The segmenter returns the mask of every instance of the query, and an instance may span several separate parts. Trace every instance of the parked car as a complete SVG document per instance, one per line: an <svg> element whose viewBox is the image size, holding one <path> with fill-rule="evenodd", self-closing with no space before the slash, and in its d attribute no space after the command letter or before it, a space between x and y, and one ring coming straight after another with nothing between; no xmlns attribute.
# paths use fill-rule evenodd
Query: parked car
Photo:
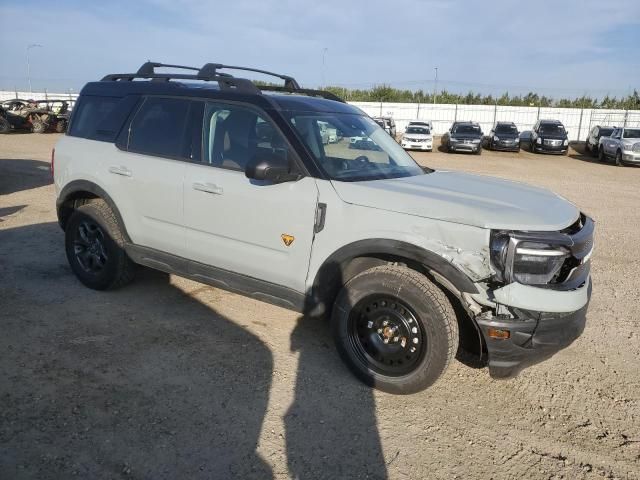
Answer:
<svg viewBox="0 0 640 480"><path fill-rule="evenodd" d="M539 120L533 128L529 141L529 148L532 153L544 153L567 154L569 146L568 133L562 123L556 120Z"/></svg>
<svg viewBox="0 0 640 480"><path fill-rule="evenodd" d="M254 69L210 64L183 74L155 72L164 64L146 63L135 73L113 74L83 87L67 132L56 144L52 159L58 220L64 232L64 248L72 271L82 284L97 291L121 287L133 280L138 263L302 312L308 318L328 316L338 352L361 381L382 390L405 395L431 386L454 359L460 345L476 354L494 377L509 377L569 345L584 329L591 291L590 264L595 223L570 202L548 190L500 179L421 167L365 113L328 92L302 89L291 76L272 74L285 81L285 87L259 85L227 73ZM328 155L320 137L320 121L337 130L344 139L367 138L378 150L333 149ZM478 137L479 126L470 123L453 135ZM272 126L272 137L258 136L257 126L263 122Z"/></svg>
<svg viewBox="0 0 640 480"><path fill-rule="evenodd" d="M443 144L448 152L471 152L479 155L482 151L482 143L483 133L479 124L474 122L455 122L443 138Z"/></svg>
<svg viewBox="0 0 640 480"><path fill-rule="evenodd" d="M421 150L432 151L433 145L433 138L430 130L427 126L409 125L402 136L401 141L401 146L406 150Z"/></svg>
<svg viewBox="0 0 640 480"><path fill-rule="evenodd" d="M599 140L599 159L602 163L608 159L613 159L616 165L620 166L626 163L640 163L640 128L616 128L609 137L601 136Z"/></svg>
<svg viewBox="0 0 640 480"><path fill-rule="evenodd" d="M323 144L328 145L328 144L337 143L338 139L337 130L325 122L319 122L320 133L322 138Z"/></svg>
<svg viewBox="0 0 640 480"><path fill-rule="evenodd" d="M494 128L489 133L487 140L487 148L491 150L496 150L513 151L518 152L520 149L520 133L516 125L512 122L497 122Z"/></svg>
<svg viewBox="0 0 640 480"><path fill-rule="evenodd" d="M599 152L599 147L600 143L599 141L601 137L609 137L617 127L601 126L597 125L592 128L589 132L588 136L585 142L585 152L590 153L594 156L598 156Z"/></svg>
<svg viewBox="0 0 640 480"><path fill-rule="evenodd" d="M395 139L397 133L396 128L396 123L392 117L373 117L374 121L377 123Z"/></svg>

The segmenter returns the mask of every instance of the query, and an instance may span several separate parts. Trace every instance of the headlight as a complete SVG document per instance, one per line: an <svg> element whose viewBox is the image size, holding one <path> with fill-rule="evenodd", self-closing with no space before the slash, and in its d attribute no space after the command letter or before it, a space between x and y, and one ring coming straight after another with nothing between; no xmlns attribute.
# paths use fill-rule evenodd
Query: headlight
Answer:
<svg viewBox="0 0 640 480"><path fill-rule="evenodd" d="M570 255L569 251L562 247L540 242L524 241L519 241L505 233L493 233L490 248L490 256L492 265L496 271L499 280L507 283L516 282L528 285L545 285L552 281L560 271L565 261Z"/></svg>
<svg viewBox="0 0 640 480"><path fill-rule="evenodd" d="M494 135L493 140L497 142L498 140L499 142L499 137L495 136Z"/></svg>
<svg viewBox="0 0 640 480"><path fill-rule="evenodd" d="M634 144L624 143L623 142L622 148L626 151L633 151Z"/></svg>
<svg viewBox="0 0 640 480"><path fill-rule="evenodd" d="M450 143L451 142L455 143L458 142L458 139L451 137L450 139Z"/></svg>
<svg viewBox="0 0 640 480"><path fill-rule="evenodd" d="M542 144L542 140L539 136L536 140L537 145L538 144Z"/></svg>
<svg viewBox="0 0 640 480"><path fill-rule="evenodd" d="M564 141L564 146L568 146L569 145L569 141L570 140L566 139Z"/></svg>

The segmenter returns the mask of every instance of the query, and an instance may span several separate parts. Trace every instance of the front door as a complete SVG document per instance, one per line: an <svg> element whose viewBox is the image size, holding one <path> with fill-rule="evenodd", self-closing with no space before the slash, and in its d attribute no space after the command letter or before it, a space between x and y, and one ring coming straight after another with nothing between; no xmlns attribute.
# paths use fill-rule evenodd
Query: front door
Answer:
<svg viewBox="0 0 640 480"><path fill-rule="evenodd" d="M282 135L266 116L247 106L208 103L205 108L203 128L203 157L201 162L187 165L184 187L184 209L186 241L190 259L212 266L304 292L305 283L314 233L314 225L318 196L315 178L305 177L297 181L275 184L247 179L244 172L247 162L255 156L266 152L287 156L291 161L294 154Z"/></svg>

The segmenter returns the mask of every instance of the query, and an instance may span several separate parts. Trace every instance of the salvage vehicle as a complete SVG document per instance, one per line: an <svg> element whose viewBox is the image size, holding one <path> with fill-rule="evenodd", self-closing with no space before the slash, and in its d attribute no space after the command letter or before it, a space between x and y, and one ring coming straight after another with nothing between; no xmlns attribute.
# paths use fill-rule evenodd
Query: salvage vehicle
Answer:
<svg viewBox="0 0 640 480"><path fill-rule="evenodd" d="M50 129L54 129L60 133L65 131L69 116L68 102L65 100L27 100L13 99L3 102L0 106L0 115L3 119L0 123L0 133L7 133L11 130L28 130L34 133L44 133Z"/></svg>
<svg viewBox="0 0 640 480"><path fill-rule="evenodd" d="M400 143L405 150L417 150L432 151L433 145L433 138L430 129L424 126L409 125L402 136Z"/></svg>
<svg viewBox="0 0 640 480"><path fill-rule="evenodd" d="M562 123L556 120L539 120L533 127L529 141L529 148L532 153L550 153L567 155L569 146L568 133Z"/></svg>
<svg viewBox="0 0 640 480"><path fill-rule="evenodd" d="M612 127L596 125L590 130L587 138L585 142L585 152L597 157L599 154L600 137L609 137L614 131L617 127Z"/></svg>
<svg viewBox="0 0 640 480"><path fill-rule="evenodd" d="M489 133L487 141L487 148L491 150L497 150L519 152L520 148L520 134L516 125L512 122L497 122L494 128Z"/></svg>
<svg viewBox="0 0 640 480"><path fill-rule="evenodd" d="M482 152L482 145L483 133L479 124L475 122L454 122L449 131L443 136L442 143L449 153L456 152L468 152L480 155Z"/></svg>
<svg viewBox="0 0 640 480"><path fill-rule="evenodd" d="M604 162L608 159L613 159L616 166L621 166L627 163L640 163L640 128L616 128L609 137L600 137L599 142L599 161Z"/></svg>
<svg viewBox="0 0 640 480"><path fill-rule="evenodd" d="M68 129L51 152L57 211L70 268L84 286L101 291L121 287L134 279L137 263L304 313L308 317L329 317L338 353L355 375L368 385L395 394L408 394L428 388L443 374L460 349L475 355L494 377L511 377L572 343L583 332L592 287L590 270L595 222L566 199L544 189L510 181L419 166L381 127L362 111L328 92L301 88L294 78L261 70L210 63L198 68L147 62L136 73L112 74L83 87ZM228 71L268 74L284 81L284 85L257 85ZM344 140L325 146L320 135L320 121L335 129ZM358 149L351 138L368 138L377 148ZM157 73L164 66L187 73ZM261 126L262 122L271 125L272 136Z"/></svg>

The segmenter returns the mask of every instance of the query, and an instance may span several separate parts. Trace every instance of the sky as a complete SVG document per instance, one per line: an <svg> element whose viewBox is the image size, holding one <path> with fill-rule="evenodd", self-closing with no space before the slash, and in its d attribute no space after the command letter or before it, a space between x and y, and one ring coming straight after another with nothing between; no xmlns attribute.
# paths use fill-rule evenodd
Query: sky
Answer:
<svg viewBox="0 0 640 480"><path fill-rule="evenodd" d="M237 0L217 1L195 0L0 0L0 90L28 90L27 49L31 68L33 91L79 91L84 83L101 78L104 74L135 71L145 60L196 66L211 62L250 66L293 75L304 86L336 85L351 88L365 88L384 83L398 88L434 90L435 67L438 71L438 88L456 92L468 92L521 94L531 91L554 97L625 95L640 86L640 0L533 0L519 2L507 0L353 0L349 1ZM29 43L43 46L28 49Z"/></svg>

